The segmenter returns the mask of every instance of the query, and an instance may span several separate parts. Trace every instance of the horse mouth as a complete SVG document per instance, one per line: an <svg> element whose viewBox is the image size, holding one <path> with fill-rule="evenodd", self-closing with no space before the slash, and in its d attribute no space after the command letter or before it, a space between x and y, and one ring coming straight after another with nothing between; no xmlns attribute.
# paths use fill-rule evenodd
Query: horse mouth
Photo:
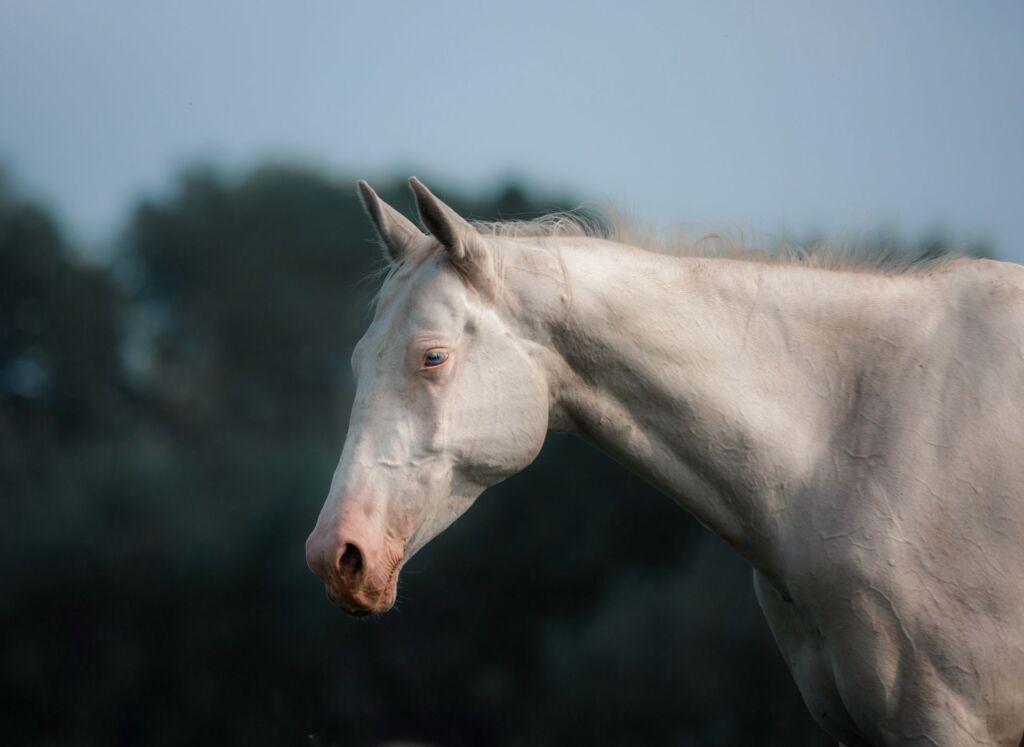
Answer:
<svg viewBox="0 0 1024 747"><path fill-rule="evenodd" d="M348 595L341 595L327 588L326 596L333 604L348 615L358 618L384 614L394 606L394 600L391 594L385 594L371 601Z"/></svg>
<svg viewBox="0 0 1024 747"><path fill-rule="evenodd" d="M397 597L397 580L399 567L396 567L385 584L376 589L370 588L364 588L353 590L344 590L329 585L325 587L326 595L329 601L348 615L359 618L382 615L393 608Z"/></svg>
<svg viewBox="0 0 1024 747"><path fill-rule="evenodd" d="M362 618L371 616L377 614L382 614L385 610L378 612L371 609L365 608L364 609L352 607L342 602L335 599L328 595L332 602L347 615L356 618Z"/></svg>

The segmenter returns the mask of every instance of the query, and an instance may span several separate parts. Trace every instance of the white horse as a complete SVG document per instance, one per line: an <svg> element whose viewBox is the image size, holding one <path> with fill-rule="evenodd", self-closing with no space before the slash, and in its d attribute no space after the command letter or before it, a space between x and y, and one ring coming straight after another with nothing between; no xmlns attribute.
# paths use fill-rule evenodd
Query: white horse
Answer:
<svg viewBox="0 0 1024 747"><path fill-rule="evenodd" d="M657 486L729 543L753 565L756 595L808 707L820 726L846 745L1018 745L1024 734L1024 268L991 261L956 260L901 270L810 266L798 261L665 256L594 236L566 219L523 224L469 224L412 178L424 233L360 182L360 193L391 262L372 323L352 355L358 386L344 449L319 521L307 543L308 564L324 581L330 598L352 614L378 613L393 605L399 571L407 559L466 510L483 490L529 465L551 429L575 432Z"/></svg>

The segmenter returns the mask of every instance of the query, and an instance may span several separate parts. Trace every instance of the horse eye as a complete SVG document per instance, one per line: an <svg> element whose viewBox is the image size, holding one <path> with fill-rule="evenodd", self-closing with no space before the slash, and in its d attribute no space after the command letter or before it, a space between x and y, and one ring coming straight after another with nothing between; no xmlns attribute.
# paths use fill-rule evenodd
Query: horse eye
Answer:
<svg viewBox="0 0 1024 747"><path fill-rule="evenodd" d="M428 351L424 357L424 367L436 367L445 363L448 358L448 353L438 350Z"/></svg>

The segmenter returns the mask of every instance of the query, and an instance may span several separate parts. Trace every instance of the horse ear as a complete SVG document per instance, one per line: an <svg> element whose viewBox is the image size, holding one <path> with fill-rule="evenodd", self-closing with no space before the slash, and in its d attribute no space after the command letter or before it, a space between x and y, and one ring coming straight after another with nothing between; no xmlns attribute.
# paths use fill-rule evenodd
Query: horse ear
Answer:
<svg viewBox="0 0 1024 747"><path fill-rule="evenodd" d="M478 231L457 213L433 194L417 177L411 177L409 183L414 193L419 215L424 226L443 246L448 252L452 262L461 267L467 268L481 263L485 255L484 242Z"/></svg>
<svg viewBox="0 0 1024 747"><path fill-rule="evenodd" d="M393 264L401 262L416 239L424 235L417 227L403 215L381 199L365 180L359 180L358 190L363 205L373 224L384 246L386 259Z"/></svg>

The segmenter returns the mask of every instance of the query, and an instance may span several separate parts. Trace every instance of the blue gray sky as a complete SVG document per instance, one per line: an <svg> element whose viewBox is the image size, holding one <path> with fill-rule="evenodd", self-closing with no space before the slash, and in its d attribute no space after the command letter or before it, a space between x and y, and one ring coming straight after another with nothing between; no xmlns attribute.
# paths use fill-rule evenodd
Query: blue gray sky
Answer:
<svg viewBox="0 0 1024 747"><path fill-rule="evenodd" d="M236 171L267 157L295 159L344 175L375 177L413 173L470 189L488 189L510 175L542 188L568 191L579 200L610 200L655 223L692 223L798 236L830 232L852 237L882 228L913 238L940 229L961 240L988 238L1002 257L1024 262L1019 220L1024 194L1024 4L1017 2L862 1L566 2L523 0L516 2L208 2L0 0L0 155L22 187L50 202L78 240L99 246L118 231L136 198L167 191L181 165L205 158Z"/></svg>

